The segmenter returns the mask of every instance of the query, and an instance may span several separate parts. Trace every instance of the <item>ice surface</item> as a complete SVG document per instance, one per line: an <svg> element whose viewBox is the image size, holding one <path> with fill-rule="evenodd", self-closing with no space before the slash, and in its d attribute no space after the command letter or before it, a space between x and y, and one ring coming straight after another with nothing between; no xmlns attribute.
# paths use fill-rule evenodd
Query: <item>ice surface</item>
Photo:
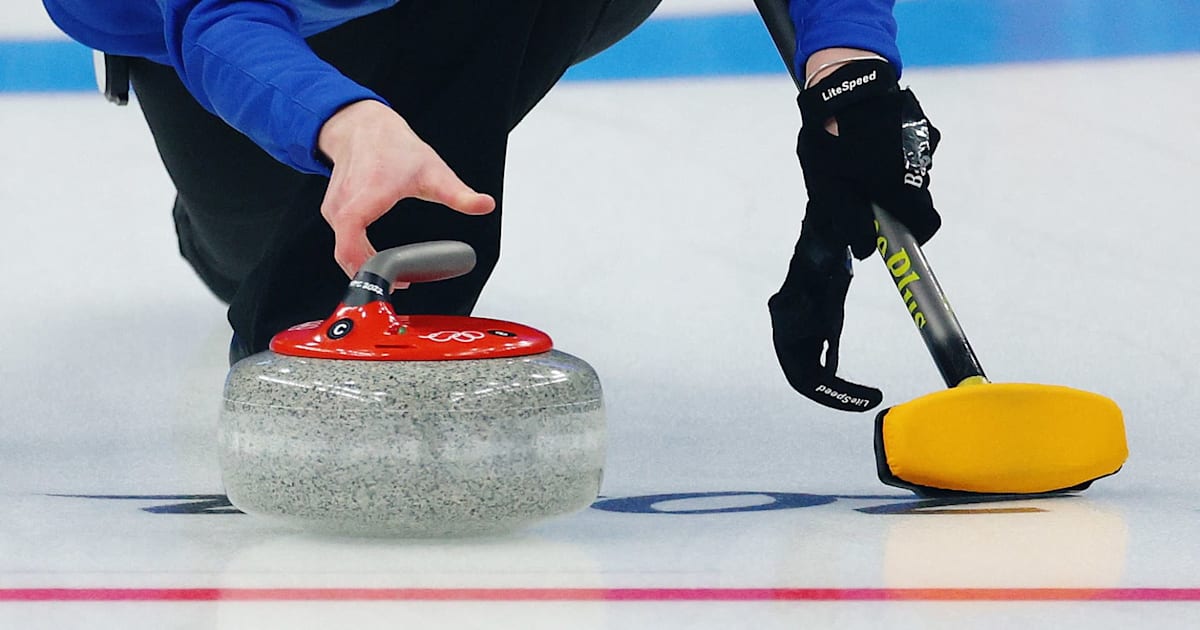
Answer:
<svg viewBox="0 0 1200 630"><path fill-rule="evenodd" d="M1108 394L1125 410L1132 457L1123 472L1079 497L929 511L875 481L870 418L820 409L789 390L772 357L765 301L781 280L802 214L803 188L792 150L797 117L786 77L563 85L514 134L509 168L504 258L476 313L530 324L551 332L559 348L590 361L604 381L610 431L603 508L555 520L513 538L420 545L311 537L229 513L178 514L180 503L221 512L214 435L228 333L222 310L176 255L170 218L171 191L137 109L118 110L92 94L0 97L0 209L0 428L0 599L50 588L229 588L213 602L0 603L0 627L199 628L454 627L572 628L1017 627L1185 627L1198 611L1196 603L1144 602L712 601L461 602L231 601L252 588L294 588L303 600L329 588L511 589L724 588L1197 588L1196 386L1196 314L1200 301L1192 268L1200 125L1194 114L1200 86L1200 56L1115 61L914 71L905 74L945 138L935 161L933 188L946 227L926 250L983 364L995 380L1057 383ZM881 386L892 404L938 388L940 381L877 260L859 264L841 351L847 377ZM677 514L613 512L653 502L623 498L680 494L661 508ZM164 498L91 499L53 495L168 495ZM713 512L769 504L790 509ZM742 495L696 498L707 491Z"/></svg>

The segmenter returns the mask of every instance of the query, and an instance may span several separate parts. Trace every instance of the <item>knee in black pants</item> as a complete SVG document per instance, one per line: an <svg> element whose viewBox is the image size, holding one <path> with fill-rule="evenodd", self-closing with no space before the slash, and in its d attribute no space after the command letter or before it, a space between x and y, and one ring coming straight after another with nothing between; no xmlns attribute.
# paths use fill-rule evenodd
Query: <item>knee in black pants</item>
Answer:
<svg viewBox="0 0 1200 630"><path fill-rule="evenodd" d="M385 96L470 186L494 196L499 206L492 216L470 217L412 200L403 202L368 231L379 249L423 240L452 239L468 242L477 250L478 268L465 277L397 292L392 298L400 312L470 314L498 259L504 159L508 131L548 91L570 64L598 52L635 28L657 4L658 0L581 0L577 3L531 0L506 5L462 0L409 0L309 39L315 52L355 80ZM133 83L162 157L179 193L175 208L181 251L215 294L230 303L229 320L245 346L254 352L265 348L274 333L302 321L325 318L337 303L348 280L332 259L333 235L319 214L327 181L292 171L197 104L172 69L139 59L132 70ZM440 37L437 29L471 28L470 36Z"/></svg>

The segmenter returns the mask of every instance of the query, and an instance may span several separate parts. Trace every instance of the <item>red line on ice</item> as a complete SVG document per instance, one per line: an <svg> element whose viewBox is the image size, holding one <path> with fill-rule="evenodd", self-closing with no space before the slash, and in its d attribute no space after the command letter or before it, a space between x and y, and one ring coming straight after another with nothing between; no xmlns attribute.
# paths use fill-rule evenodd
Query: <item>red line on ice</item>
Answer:
<svg viewBox="0 0 1200 630"><path fill-rule="evenodd" d="M1140 601L1145 602L1200 601L1200 588L852 588L846 589L822 588L479 588L137 588L0 588L0 601L15 602L60 601L91 602L120 601L166 602L175 601L570 601L729 602L785 601Z"/></svg>

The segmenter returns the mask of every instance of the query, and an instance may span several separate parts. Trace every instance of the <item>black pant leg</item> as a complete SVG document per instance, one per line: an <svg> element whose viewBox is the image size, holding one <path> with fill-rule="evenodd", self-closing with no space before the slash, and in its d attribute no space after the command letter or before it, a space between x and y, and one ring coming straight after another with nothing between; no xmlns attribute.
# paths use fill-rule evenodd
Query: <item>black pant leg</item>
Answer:
<svg viewBox="0 0 1200 630"><path fill-rule="evenodd" d="M415 285L391 296L397 310L404 313L470 314L499 257L505 155L517 75L541 0L515 0L503 3L486 0L429 0L410 3L398 11L393 39L397 45L374 75L361 82L386 98L423 140L430 144L466 184L497 199L497 210L486 216L467 216L439 205L413 199L403 200L367 229L369 237L378 250L437 238L465 241L476 250L478 265L470 274L446 281ZM253 349L263 349L276 332L298 322L328 316L344 291L348 280L332 257L333 234L317 211L296 210L283 217L288 231L279 233L266 254L243 282L230 307L230 320L240 337Z"/></svg>
<svg viewBox="0 0 1200 630"><path fill-rule="evenodd" d="M635 27L658 0L511 0L408 0L390 9L354 21L308 40L316 53L355 80L379 92L470 186L497 197L498 209L493 214L474 218L419 200L405 200L367 230L378 249L432 239L462 239L477 249L478 268L463 278L415 286L392 296L401 313L470 313L498 259L503 198L503 174L508 132L570 65ZM181 250L213 291L230 302L229 320L245 346L263 350L274 333L296 323L328 316L348 282L332 257L333 234L318 212L328 180L297 173L278 163L223 122L199 108L170 69L140 61L133 70L134 85L164 161L179 192L176 208Z"/></svg>
<svg viewBox="0 0 1200 630"><path fill-rule="evenodd" d="M662 0L609 0L593 31L574 61L574 64L589 58L603 51L628 35L645 21L658 6Z"/></svg>
<svg viewBox="0 0 1200 630"><path fill-rule="evenodd" d="M207 285L223 302L232 300L241 280L255 265L278 220L281 209L295 202L296 193L307 176L279 163L245 137L200 107L180 82L173 69L149 61L136 59L131 61L131 80L140 106L150 128L162 160L178 192L173 211L181 253Z"/></svg>
<svg viewBox="0 0 1200 630"><path fill-rule="evenodd" d="M227 304L233 300L241 284L263 257L288 209L297 207L319 211L325 178L300 173L280 163L239 132L199 106L171 68L145 60L132 59L130 79L162 160L178 192L173 211L181 253L209 288ZM317 53L352 78L363 81L372 75L389 52L395 14L391 10L350 22L308 40Z"/></svg>

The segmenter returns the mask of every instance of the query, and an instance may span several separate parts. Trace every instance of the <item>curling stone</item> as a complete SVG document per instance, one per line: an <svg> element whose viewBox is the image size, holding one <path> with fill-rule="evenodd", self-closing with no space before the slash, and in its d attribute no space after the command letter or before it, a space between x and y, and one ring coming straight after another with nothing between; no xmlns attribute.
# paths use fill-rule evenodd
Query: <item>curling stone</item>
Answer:
<svg viewBox="0 0 1200 630"><path fill-rule="evenodd" d="M605 453L605 426L600 383L594 370L582 360L554 349L547 334L520 324L477 317L397 315L387 297L394 282L430 282L466 274L475 264L474 250L461 242L439 241L394 248L375 255L352 280L342 302L328 320L299 324L273 337L269 350L240 360L228 373L219 425L219 459L230 502L247 513L271 517L305 529L345 534L426 537L499 534L587 507L598 495Z"/></svg>

